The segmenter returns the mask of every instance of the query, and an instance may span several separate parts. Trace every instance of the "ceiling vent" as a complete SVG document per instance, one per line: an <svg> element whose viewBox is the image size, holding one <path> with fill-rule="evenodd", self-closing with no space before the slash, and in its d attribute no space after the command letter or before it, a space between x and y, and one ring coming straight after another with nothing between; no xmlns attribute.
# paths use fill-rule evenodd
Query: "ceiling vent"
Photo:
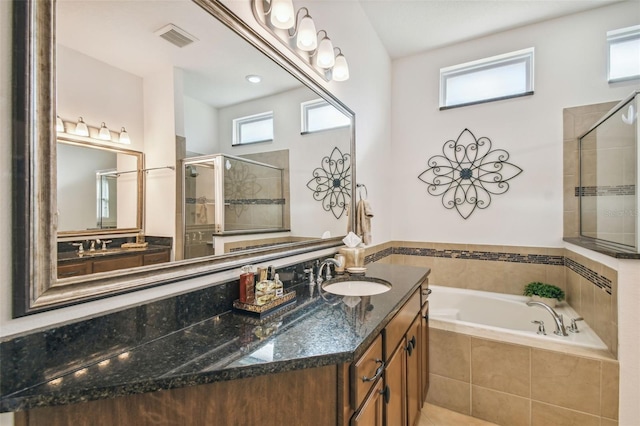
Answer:
<svg viewBox="0 0 640 426"><path fill-rule="evenodd" d="M157 35L178 47L181 48L192 43L193 42L198 40L197 38L178 27L172 24L168 24L153 33Z"/></svg>

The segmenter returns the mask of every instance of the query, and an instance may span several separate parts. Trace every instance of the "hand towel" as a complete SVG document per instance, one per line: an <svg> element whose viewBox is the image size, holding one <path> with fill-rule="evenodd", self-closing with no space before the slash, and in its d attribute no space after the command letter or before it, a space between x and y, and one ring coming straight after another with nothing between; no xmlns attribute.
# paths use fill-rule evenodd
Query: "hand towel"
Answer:
<svg viewBox="0 0 640 426"><path fill-rule="evenodd" d="M356 233L362 240L365 245L369 245L371 242L371 219L374 215L370 204L367 200L361 199L357 202L356 211Z"/></svg>

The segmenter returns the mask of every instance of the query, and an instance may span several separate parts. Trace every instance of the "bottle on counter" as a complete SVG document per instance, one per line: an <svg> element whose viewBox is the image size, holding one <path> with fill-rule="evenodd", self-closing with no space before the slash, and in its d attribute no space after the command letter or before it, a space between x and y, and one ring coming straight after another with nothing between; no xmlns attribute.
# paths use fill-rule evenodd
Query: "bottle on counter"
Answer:
<svg viewBox="0 0 640 426"><path fill-rule="evenodd" d="M274 281L275 285L274 284L275 293L275 297L278 298L283 296L284 294L284 287L282 282L279 278L279 274L275 273L274 277Z"/></svg>

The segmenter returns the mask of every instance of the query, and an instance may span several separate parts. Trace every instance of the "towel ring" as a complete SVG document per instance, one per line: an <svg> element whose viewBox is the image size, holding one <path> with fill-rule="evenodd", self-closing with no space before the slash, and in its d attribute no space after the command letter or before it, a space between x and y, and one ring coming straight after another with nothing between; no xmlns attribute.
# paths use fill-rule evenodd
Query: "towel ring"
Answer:
<svg viewBox="0 0 640 426"><path fill-rule="evenodd" d="M368 199L368 192L367 188L365 184L358 184L360 183L356 184L356 186L358 189L359 187L358 192L361 200L363 198L362 195L362 188L364 188L365 194L364 200Z"/></svg>

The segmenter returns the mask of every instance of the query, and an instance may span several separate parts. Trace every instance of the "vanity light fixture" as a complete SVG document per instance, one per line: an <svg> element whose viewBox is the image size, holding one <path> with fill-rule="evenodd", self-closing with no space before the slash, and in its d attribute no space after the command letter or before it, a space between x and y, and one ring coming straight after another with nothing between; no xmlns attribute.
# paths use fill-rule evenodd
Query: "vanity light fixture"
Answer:
<svg viewBox="0 0 640 426"><path fill-rule="evenodd" d="M98 135L98 138L104 140L111 140L111 134L109 130L106 126L105 122L102 122L101 125Z"/></svg>
<svg viewBox="0 0 640 426"><path fill-rule="evenodd" d="M270 9L267 13L270 13L270 17L271 23L274 27L282 29L287 29L291 28L294 24L294 19L295 15L292 0L271 0Z"/></svg>
<svg viewBox="0 0 640 426"><path fill-rule="evenodd" d="M63 122L59 115L57 115L56 120L56 132L65 132L65 127Z"/></svg>
<svg viewBox="0 0 640 426"><path fill-rule="evenodd" d="M248 75L244 78L251 83L256 84L260 83L262 81L262 77L258 75Z"/></svg>
<svg viewBox="0 0 640 426"><path fill-rule="evenodd" d="M128 134L125 128L123 127L122 126L119 136L119 142L125 144L130 144L131 142Z"/></svg>
<svg viewBox="0 0 640 426"><path fill-rule="evenodd" d="M336 81L346 81L349 77L349 70L348 65L346 59L339 48L335 48L338 52L335 58L335 64L332 70L332 79Z"/></svg>
<svg viewBox="0 0 640 426"><path fill-rule="evenodd" d="M335 54L333 44L325 30L316 31L316 25L307 8L303 6L295 12L291 0L252 0L252 11L259 24L277 38L292 52L300 59L305 62L325 80L345 81L350 78L346 59L339 48L337 57Z"/></svg>
<svg viewBox="0 0 640 426"><path fill-rule="evenodd" d="M324 32L324 36L321 40L318 47L316 55L316 62L318 66L324 69L328 69L332 68L335 64L334 48L332 43L327 34L323 29L318 32L318 37L322 31Z"/></svg>
<svg viewBox="0 0 640 426"><path fill-rule="evenodd" d="M89 135L89 131L87 126L84 122L82 117L79 117L78 121L75 128L75 134L82 136L88 137Z"/></svg>
<svg viewBox="0 0 640 426"><path fill-rule="evenodd" d="M318 45L317 38L317 33L315 24L309 13L308 9L306 7L302 7L297 13L296 18L300 17L300 12L304 12L304 16L300 20L296 19L297 25L294 26L293 32L289 31L290 37L296 37L296 45L300 50L308 52L315 51Z"/></svg>

